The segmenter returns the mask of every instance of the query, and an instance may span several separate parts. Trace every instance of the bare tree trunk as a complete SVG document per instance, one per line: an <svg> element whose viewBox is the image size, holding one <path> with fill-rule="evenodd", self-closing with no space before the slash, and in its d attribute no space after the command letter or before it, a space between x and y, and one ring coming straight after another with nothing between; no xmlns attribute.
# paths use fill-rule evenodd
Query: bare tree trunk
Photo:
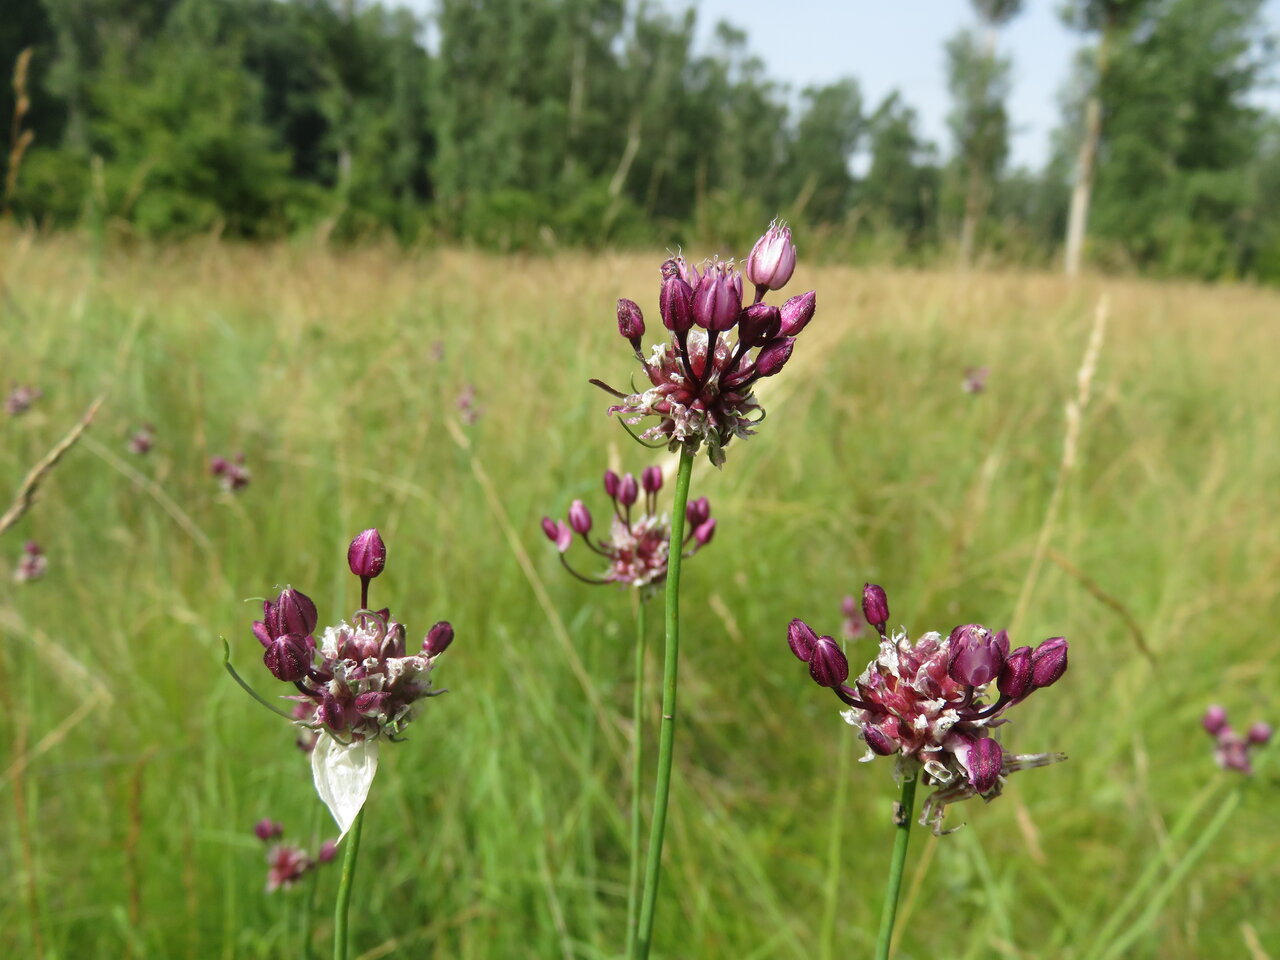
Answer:
<svg viewBox="0 0 1280 960"><path fill-rule="evenodd" d="M1113 27L1109 24L1105 27L1099 42L1095 86L1086 104L1083 135L1077 159L1077 176L1073 187L1065 243L1064 270L1067 277L1076 277L1080 270L1101 134L1101 89L1107 64L1107 56Z"/></svg>

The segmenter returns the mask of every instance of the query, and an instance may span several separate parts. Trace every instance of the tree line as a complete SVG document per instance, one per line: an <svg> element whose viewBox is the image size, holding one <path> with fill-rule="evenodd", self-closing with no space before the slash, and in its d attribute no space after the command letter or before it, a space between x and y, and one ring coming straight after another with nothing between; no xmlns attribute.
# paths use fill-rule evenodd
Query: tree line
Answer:
<svg viewBox="0 0 1280 960"><path fill-rule="evenodd" d="M0 151L4 212L22 222L50 228L80 224L152 238L216 232L253 239L315 230L339 240L391 233L406 242L469 242L500 250L706 241L743 247L775 212L802 226L823 257L921 263L950 258L1078 269L1083 257L1102 267L1213 278L1246 276L1280 282L1280 122L1255 104L1274 60L1258 0L1068 0L1061 14L1086 40L1067 91L1050 159L1040 171L1009 166L1011 58L1001 32L1022 8L1021 0L972 0L974 23L927 56L945 56L953 105L946 144L924 138L916 111L897 93L869 104L854 77L793 92L769 76L744 31L723 21L705 46L695 42L695 12L644 0L439 0L429 19L387 4L343 0L6 0L0 20L0 63L14 65L14 82L0 89L0 117L9 120L8 150Z"/></svg>

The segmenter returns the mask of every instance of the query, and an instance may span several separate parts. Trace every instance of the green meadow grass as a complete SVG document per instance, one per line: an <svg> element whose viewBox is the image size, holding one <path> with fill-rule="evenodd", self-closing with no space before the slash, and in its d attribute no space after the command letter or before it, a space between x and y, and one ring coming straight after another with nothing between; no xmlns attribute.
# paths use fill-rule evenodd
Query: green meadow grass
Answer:
<svg viewBox="0 0 1280 960"><path fill-rule="evenodd" d="M250 828L270 815L296 840L331 835L289 725L251 702L221 669L223 635L242 674L268 697L287 691L262 669L250 601L291 583L315 598L324 623L349 614L359 600L344 546L362 527L381 528L390 562L371 592L420 637L436 619L452 619L458 635L435 677L452 692L429 703L404 744L387 748L368 808L352 914L353 957L602 958L619 955L625 916L632 611L626 591L587 587L564 575L537 522L580 496L601 515L605 466L636 471L659 458L626 438L588 377L624 383L634 364L614 325L614 298L637 298L655 335L658 255L498 259L470 253L195 245L94 254L75 240L0 234L0 383L36 381L46 395L25 417L0 420L0 479L10 489L100 391L108 398L87 437L51 475L34 508L0 545L6 569L31 536L50 556L43 581L1 585L0 926L11 957L299 957L308 885L266 896L264 851ZM1000 801L952 807L953 836L912 836L898 958L1260 958L1280 956L1280 838L1275 747L1216 836L1192 849L1237 784L1216 771L1199 721L1206 704L1223 702L1237 724L1279 719L1280 295L1264 290L1028 275L811 268L802 262L792 287L818 289L818 313L786 371L761 392L769 417L753 440L731 444L723 472L700 462L692 485L720 518L715 542L686 565L680 731L655 957L753 959L869 956L891 841L892 763L854 764L860 744L784 643L790 617L838 631L840 598L870 578L888 588L893 621L916 633L974 620L1012 628L1016 644L1066 634L1073 659L1065 680L1016 709L1001 738L1015 752L1066 751L1068 763L1014 775ZM1065 415L1101 293L1111 308L1073 470L1061 473ZM253 483L237 496L218 493L207 460L245 451ZM337 867L316 873L315 954L328 954ZM124 451L129 429L154 423L157 448L143 459ZM990 366L988 391L972 397L959 388L965 365ZM661 645L654 612L649 686L656 732ZM462 425L454 402L473 383L482 418ZM849 645L856 671L873 652L864 638Z"/></svg>

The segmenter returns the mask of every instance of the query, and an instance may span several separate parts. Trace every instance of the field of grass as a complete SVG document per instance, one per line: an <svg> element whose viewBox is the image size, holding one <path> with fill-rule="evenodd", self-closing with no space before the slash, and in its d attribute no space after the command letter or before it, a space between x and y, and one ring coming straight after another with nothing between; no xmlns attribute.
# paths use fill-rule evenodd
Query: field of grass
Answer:
<svg viewBox="0 0 1280 960"><path fill-rule="evenodd" d="M586 586L565 576L537 521L580 496L602 513L600 474L610 464L634 471L660 458L627 439L588 377L624 382L634 363L614 324L614 298L637 298L655 329L658 254L502 259L467 253L196 245L97 254L84 243L0 233L0 383L34 381L45 395L25 416L0 420L0 477L7 492L100 392L108 398L87 436L52 474L30 514L0 542L0 710L0 936L12 957L298 958L309 896L317 955L328 951L337 867L292 890L265 896L265 856L251 826L270 815L295 839L330 835L292 730L237 689L221 668L223 635L241 672L267 697L280 693L249 630L259 598L290 582L315 598L324 624L358 605L344 547L358 530L376 524L389 542L389 565L372 592L418 635L448 617L458 636L435 676L451 693L429 703L404 744L386 748L368 810L353 906L353 957L602 958L619 955L625 916L632 611L626 591ZM802 263L788 292L817 288L819 309L787 370L760 393L769 416L755 439L730 445L724 471L697 464L692 495L710 497L719 525L715 541L685 566L680 733L655 954L665 958L859 958L871 953L891 839L892 762L853 763L862 746L784 643L790 617L837 632L840 598L870 578L887 587L894 621L917 633L972 620L1010 628L1016 644L1066 634L1073 659L1065 680L1014 710L1001 738L1015 752L1066 751L1068 762L1012 776L1002 799L951 808L955 835L912 837L898 958L1280 958L1280 750L1261 751L1250 782L1217 771L1199 717L1221 701L1237 723L1279 719L1280 294L1254 289L1031 275L812 268ZM1061 471L1067 405L1102 294L1110 311L1072 471ZM237 495L218 491L207 460L243 450L253 482ZM29 536L48 552L47 577L14 585L6 572ZM153 422L157 446L145 459L125 451L129 430ZM655 728L661 643L654 613L649 684ZM984 394L960 390L965 366L992 369ZM480 419L463 423L456 399L471 384ZM849 644L856 672L873 651L866 638ZM1226 820L1213 817L1242 785L1243 795Z"/></svg>

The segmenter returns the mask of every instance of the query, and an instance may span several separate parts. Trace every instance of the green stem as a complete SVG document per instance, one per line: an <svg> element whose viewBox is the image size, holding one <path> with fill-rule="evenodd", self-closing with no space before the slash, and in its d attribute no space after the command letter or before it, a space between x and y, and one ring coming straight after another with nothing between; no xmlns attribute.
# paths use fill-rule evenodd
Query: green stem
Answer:
<svg viewBox="0 0 1280 960"><path fill-rule="evenodd" d="M302 960L311 960L313 955L311 934L318 883L318 875L321 864L317 862L312 867L303 904L300 925L302 933ZM314 803L311 828L309 836L312 847L319 852L319 834L320 816L323 806Z"/></svg>
<svg viewBox="0 0 1280 960"><path fill-rule="evenodd" d="M911 826L914 814L914 800L917 780L914 776L903 780L901 800L895 811L895 835L885 899L883 906L875 960L888 960L890 951Z"/></svg>
<svg viewBox="0 0 1280 960"><path fill-rule="evenodd" d="M632 790L631 810L630 865L628 892L627 936L626 957L632 957L635 951L641 878L642 818L641 814L642 796L644 681L646 643L645 623L646 599L639 593L636 617L635 671L633 709Z"/></svg>
<svg viewBox="0 0 1280 960"><path fill-rule="evenodd" d="M334 960L346 960L348 953L348 917L353 881L359 849L364 812L363 806L356 817L346 838L346 848L336 901L334 919Z"/></svg>
<svg viewBox="0 0 1280 960"><path fill-rule="evenodd" d="M673 508L669 558L665 592L665 637L662 712L652 820L636 946L635 960L647 960L651 947L672 772L677 693L677 675L679 640L679 587L687 504L695 447L686 443L681 450Z"/></svg>

